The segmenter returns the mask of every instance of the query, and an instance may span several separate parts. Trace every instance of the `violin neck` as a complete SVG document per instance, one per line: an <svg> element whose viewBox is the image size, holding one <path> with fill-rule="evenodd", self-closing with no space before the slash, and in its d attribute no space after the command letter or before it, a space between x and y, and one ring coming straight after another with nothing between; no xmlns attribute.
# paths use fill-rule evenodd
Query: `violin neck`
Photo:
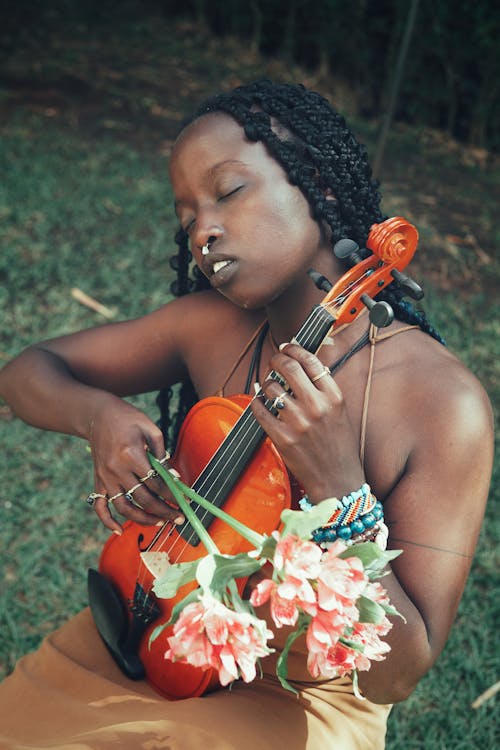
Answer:
<svg viewBox="0 0 500 750"><path fill-rule="evenodd" d="M257 448L265 437L264 431L254 416L249 403L214 455L193 484L193 489L218 507L222 506ZM293 340L310 352L316 352L334 324L335 318L321 305L316 305ZM186 522L177 531L195 547L199 542L199 537L195 535L191 526ZM205 528L209 528L214 516L198 506L196 511ZM278 373L271 371L268 377L284 385L284 381ZM264 404L270 412L273 408L273 399L265 399Z"/></svg>

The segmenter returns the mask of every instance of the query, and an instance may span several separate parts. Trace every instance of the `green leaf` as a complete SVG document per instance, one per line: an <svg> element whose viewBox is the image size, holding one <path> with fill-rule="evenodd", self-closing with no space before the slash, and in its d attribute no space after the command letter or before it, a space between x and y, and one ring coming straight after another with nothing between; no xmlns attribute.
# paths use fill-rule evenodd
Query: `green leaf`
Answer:
<svg viewBox="0 0 500 750"><path fill-rule="evenodd" d="M287 679L288 673L287 662L290 649L294 642L302 633L298 631L294 631L289 635L282 651L279 656L277 661L276 672L277 675L282 687L298 695L299 693L295 688L291 686Z"/></svg>
<svg viewBox="0 0 500 750"><path fill-rule="evenodd" d="M364 645L353 641L351 641L343 637L339 637L339 642L351 649L360 653L364 653Z"/></svg>
<svg viewBox="0 0 500 750"><path fill-rule="evenodd" d="M352 557L358 557L361 561L365 570L368 574L373 573L380 573L392 559L394 559L401 554L402 550L382 550L375 542L365 542L363 543L355 544L349 547L340 554L339 557L345 559Z"/></svg>
<svg viewBox="0 0 500 750"><path fill-rule="evenodd" d="M153 592L160 598L168 599L174 597L180 587L196 579L196 571L200 560L196 560L188 562L172 564L164 575L156 579L153 584Z"/></svg>
<svg viewBox="0 0 500 750"><path fill-rule="evenodd" d="M326 524L333 514L339 507L340 500L334 498L329 498L315 505L310 511L296 511L287 509L282 512L281 519L284 525L281 536L289 534L297 536L303 539L309 539L314 530Z"/></svg>
<svg viewBox="0 0 500 750"><path fill-rule="evenodd" d="M237 578L244 578L248 577L259 570L264 561L260 561L251 557L246 553L242 553L232 556L217 554L208 555L200 561L196 574L196 578L200 586L206 591L210 590L214 595L224 592L229 582Z"/></svg>
<svg viewBox="0 0 500 750"><path fill-rule="evenodd" d="M356 698L360 700L366 700L364 696L361 693L359 689L359 683L358 672L355 668L352 672L351 679L352 679L353 691Z"/></svg>
<svg viewBox="0 0 500 750"><path fill-rule="evenodd" d="M277 660L276 673L282 687L298 695L298 691L290 685L287 679L288 673L287 663L290 650L294 642L306 631L311 619L309 615L302 613L299 617L296 630L290 633L284 646L282 651Z"/></svg>
<svg viewBox="0 0 500 750"><path fill-rule="evenodd" d="M377 624L381 622L385 615L385 609L378 603L364 596L360 596L356 603L359 613L359 621L365 623L372 623Z"/></svg>
<svg viewBox="0 0 500 750"><path fill-rule="evenodd" d="M276 537L272 536L266 536L260 547L258 551L259 557L269 560L273 559L277 543Z"/></svg>
<svg viewBox="0 0 500 750"><path fill-rule="evenodd" d="M394 606L389 603L385 603L381 602L380 605L382 608L386 613L387 614L391 616L397 616L401 618L406 624L406 619Z"/></svg>

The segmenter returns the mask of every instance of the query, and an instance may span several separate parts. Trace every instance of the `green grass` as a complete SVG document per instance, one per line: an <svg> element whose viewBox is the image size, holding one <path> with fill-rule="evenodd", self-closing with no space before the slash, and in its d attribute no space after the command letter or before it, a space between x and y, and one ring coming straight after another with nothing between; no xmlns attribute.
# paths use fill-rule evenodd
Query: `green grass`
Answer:
<svg viewBox="0 0 500 750"><path fill-rule="evenodd" d="M168 259L173 252L174 221L166 175L166 145L153 127L151 139L144 137L148 123L142 120L139 139L101 122L95 129L44 107L10 107L0 133L0 191L0 309L1 313L0 364L32 341L104 322L103 318L77 303L70 294L76 286L116 311L116 319L137 316L167 301L171 276ZM92 486L92 466L83 442L73 438L38 431L21 423L0 404L0 512L1 516L0 665L5 674L23 653L36 647L45 634L86 604L86 567L95 565L106 534L82 500ZM484 382L498 411L499 343L498 303L493 290L499 279L493 263L487 263L499 234L494 223L498 173L462 165L461 155L420 142L418 133L395 132L390 145L392 156L386 166L386 212L405 214L419 226L422 240L415 265L427 291L425 306L451 347ZM497 696L474 711L470 702L499 679L498 640L499 605L496 590L500 530L496 508L500 475L496 467L487 514L471 575L448 645L435 668L427 675L407 702L395 708L389 723L388 750L492 750L498 746ZM478 244L454 245L445 235L464 234L466 224ZM372 124L360 122L356 125L372 149L376 135ZM154 416L153 397L143 397L138 403ZM124 97L116 82L116 100ZM143 106L149 94L143 90Z"/></svg>

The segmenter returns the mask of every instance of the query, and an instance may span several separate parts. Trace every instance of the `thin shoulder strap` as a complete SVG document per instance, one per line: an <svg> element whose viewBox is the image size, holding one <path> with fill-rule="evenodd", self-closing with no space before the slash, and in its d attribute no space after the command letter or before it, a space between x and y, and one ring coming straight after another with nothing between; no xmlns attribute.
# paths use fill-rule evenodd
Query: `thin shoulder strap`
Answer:
<svg viewBox="0 0 500 750"><path fill-rule="evenodd" d="M364 465L366 437L366 433L367 419L372 380L373 375L375 348L376 343L380 342L406 331L421 328L417 325L408 325L385 333L379 336L377 327L370 323L369 333L370 351L370 358L366 385L365 389L361 424L360 447L360 457L362 465Z"/></svg>
<svg viewBox="0 0 500 750"><path fill-rule="evenodd" d="M250 338L231 367L222 384L215 394L218 396L224 396L224 392L226 385L249 350L263 329L267 324L267 320L264 320L252 334Z"/></svg>

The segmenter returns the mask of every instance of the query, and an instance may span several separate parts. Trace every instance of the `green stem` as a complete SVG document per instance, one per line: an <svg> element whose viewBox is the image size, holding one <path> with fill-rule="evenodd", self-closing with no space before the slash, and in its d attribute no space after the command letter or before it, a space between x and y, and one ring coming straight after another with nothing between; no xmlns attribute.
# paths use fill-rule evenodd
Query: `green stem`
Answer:
<svg viewBox="0 0 500 750"><path fill-rule="evenodd" d="M209 553L215 554L220 552L218 548L199 519L195 512L191 509L183 494L183 490L179 488L178 482L153 456L149 455L149 459L153 467L158 473L164 481L173 495L181 510L197 534Z"/></svg>
<svg viewBox="0 0 500 750"><path fill-rule="evenodd" d="M154 456L148 454L149 459L151 464L158 472L178 501L177 493L172 490L174 484L181 489L183 494L195 501L202 507L218 518L225 522L251 544L256 548L260 548L265 540L265 536L258 533L233 517L203 497L179 479L173 477ZM193 523L193 526L200 537L203 538ZM188 520L192 523L190 517ZM184 512L183 506L181 509Z"/></svg>

